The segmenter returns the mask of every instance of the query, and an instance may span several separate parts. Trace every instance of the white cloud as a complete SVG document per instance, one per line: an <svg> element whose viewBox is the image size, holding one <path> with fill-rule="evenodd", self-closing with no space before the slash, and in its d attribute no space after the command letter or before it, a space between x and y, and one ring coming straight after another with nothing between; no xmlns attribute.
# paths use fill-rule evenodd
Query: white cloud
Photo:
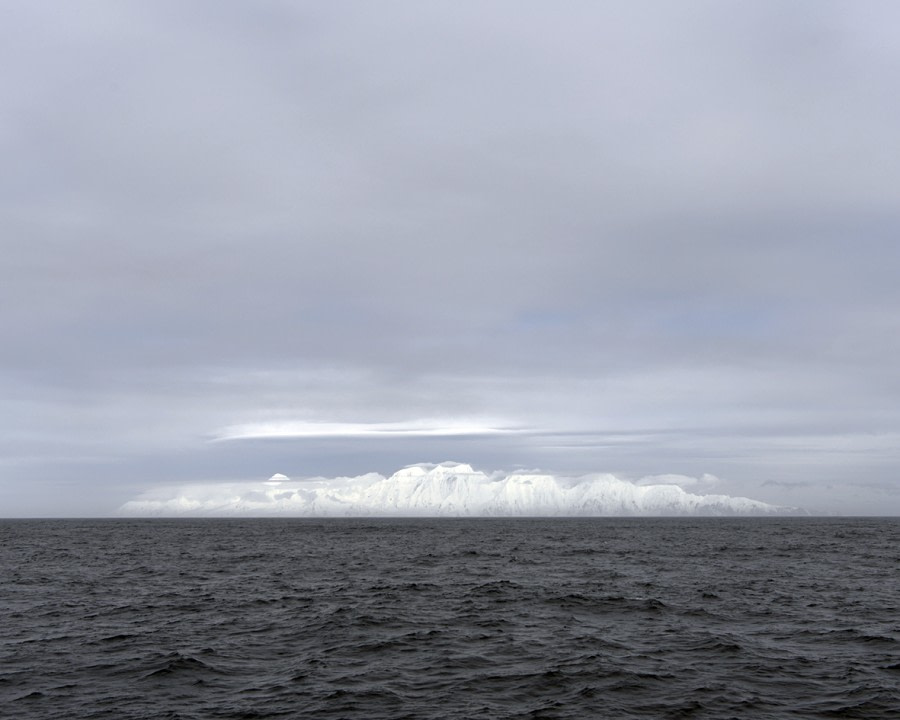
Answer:
<svg viewBox="0 0 900 720"><path fill-rule="evenodd" d="M448 437L506 435L523 431L501 425L456 421L422 420L405 423L352 423L289 421L252 423L229 426L215 433L214 441L287 438L372 438L403 437Z"/></svg>
<svg viewBox="0 0 900 720"><path fill-rule="evenodd" d="M659 485L675 485L683 488L698 485L711 486L721 482L719 478L708 473L704 473L698 477L688 476L680 474L667 474L644 476L635 483L640 486Z"/></svg>

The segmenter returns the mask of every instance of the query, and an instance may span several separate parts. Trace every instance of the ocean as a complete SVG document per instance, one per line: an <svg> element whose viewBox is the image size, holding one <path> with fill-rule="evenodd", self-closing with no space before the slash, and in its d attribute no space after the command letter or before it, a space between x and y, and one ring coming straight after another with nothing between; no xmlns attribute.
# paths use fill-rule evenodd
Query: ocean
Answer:
<svg viewBox="0 0 900 720"><path fill-rule="evenodd" d="M745 518L713 519L346 519L0 520L0 718L32 719L383 718L900 718L900 519Z"/></svg>

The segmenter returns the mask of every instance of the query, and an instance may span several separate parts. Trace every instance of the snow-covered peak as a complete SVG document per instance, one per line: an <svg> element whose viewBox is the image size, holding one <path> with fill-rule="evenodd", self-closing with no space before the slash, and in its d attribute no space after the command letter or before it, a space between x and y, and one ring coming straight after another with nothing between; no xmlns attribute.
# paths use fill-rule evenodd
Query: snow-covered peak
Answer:
<svg viewBox="0 0 900 720"><path fill-rule="evenodd" d="M454 475L468 475L477 474L470 464L467 464L448 461L439 464L425 463L420 463L408 466L394 473L390 478L419 477L425 476L438 477L446 477Z"/></svg>
<svg viewBox="0 0 900 720"><path fill-rule="evenodd" d="M796 509L780 507L737 496L693 494L674 482L679 477L687 487L699 483L699 479L680 476L663 476L663 482L649 483L647 477L638 484L607 474L595 474L572 479L534 472L522 472L506 475L488 475L465 463L447 462L439 464L417 464L406 467L387 477L374 473L352 478L319 479L298 482L278 473L265 482L224 485L198 485L149 493L125 504L119 511L126 515L271 515L306 516L589 516L678 515L760 515L797 513Z"/></svg>

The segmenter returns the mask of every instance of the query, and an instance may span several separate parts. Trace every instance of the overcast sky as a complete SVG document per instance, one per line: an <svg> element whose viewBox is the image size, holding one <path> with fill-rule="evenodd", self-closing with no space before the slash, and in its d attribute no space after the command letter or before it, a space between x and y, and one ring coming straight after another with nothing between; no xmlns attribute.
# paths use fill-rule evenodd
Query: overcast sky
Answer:
<svg viewBox="0 0 900 720"><path fill-rule="evenodd" d="M0 516L102 515L158 484L391 472L409 463L457 460L486 471L537 468L556 473L714 474L725 492L827 512L900 514L900 4L891 1L473 2L104 1L70 3L12 0L0 11Z"/></svg>

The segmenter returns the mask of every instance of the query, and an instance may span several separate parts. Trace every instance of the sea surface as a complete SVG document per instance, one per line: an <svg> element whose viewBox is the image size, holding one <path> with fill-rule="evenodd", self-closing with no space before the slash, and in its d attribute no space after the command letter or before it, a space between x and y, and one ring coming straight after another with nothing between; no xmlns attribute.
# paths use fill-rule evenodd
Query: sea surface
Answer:
<svg viewBox="0 0 900 720"><path fill-rule="evenodd" d="M607 519L275 520L0 520L0 717L27 720L94 718L416 718L900 718L900 519Z"/></svg>

